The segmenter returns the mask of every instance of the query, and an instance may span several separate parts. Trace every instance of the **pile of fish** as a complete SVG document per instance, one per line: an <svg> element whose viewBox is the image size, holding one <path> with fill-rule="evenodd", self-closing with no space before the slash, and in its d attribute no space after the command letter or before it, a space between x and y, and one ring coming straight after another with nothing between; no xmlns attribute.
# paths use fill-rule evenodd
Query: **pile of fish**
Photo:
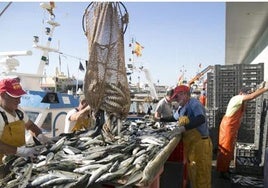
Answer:
<svg viewBox="0 0 268 188"><path fill-rule="evenodd" d="M238 175L236 175L232 177L232 182L236 184L238 184L244 187L264 187L263 179L260 179L256 177L246 176Z"/></svg>
<svg viewBox="0 0 268 188"><path fill-rule="evenodd" d="M129 187L133 185L137 185L148 184L148 181L153 177L153 172L163 164L175 147L177 142L173 144L172 148L169 146L171 142L179 138L175 124L171 124L164 126L155 126L154 122L146 121L135 122L125 121L123 124L122 134L113 142L107 141L100 136L93 138L90 136L94 131L87 131L69 134L63 134L53 139L55 143L44 146L33 146L41 152L36 158L25 158L12 156L5 162L10 165L10 173L4 178L0 180L0 187L4 187L8 188L15 187L62 187L66 188L71 187L92 187L105 184L114 185L118 187ZM152 169L152 166L157 166L156 169Z"/></svg>

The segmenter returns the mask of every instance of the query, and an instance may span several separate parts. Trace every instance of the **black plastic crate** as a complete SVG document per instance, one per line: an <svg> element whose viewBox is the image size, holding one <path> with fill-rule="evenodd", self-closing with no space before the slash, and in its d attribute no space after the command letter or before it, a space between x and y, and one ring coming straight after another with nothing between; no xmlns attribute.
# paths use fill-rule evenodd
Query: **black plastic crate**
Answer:
<svg viewBox="0 0 268 188"><path fill-rule="evenodd" d="M253 149L237 148L236 151L236 157L252 158L256 157L258 153L258 150L254 149Z"/></svg>
<svg viewBox="0 0 268 188"><path fill-rule="evenodd" d="M263 176L263 166L254 166L240 165L236 165L235 169L237 174L240 174L238 173L245 175L245 174L257 176Z"/></svg>

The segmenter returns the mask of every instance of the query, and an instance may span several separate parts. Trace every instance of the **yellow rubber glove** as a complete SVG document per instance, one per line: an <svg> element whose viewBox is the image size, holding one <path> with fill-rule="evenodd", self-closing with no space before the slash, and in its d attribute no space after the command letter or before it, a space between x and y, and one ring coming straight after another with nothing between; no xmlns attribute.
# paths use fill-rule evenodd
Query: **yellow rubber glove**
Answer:
<svg viewBox="0 0 268 188"><path fill-rule="evenodd" d="M184 126L188 124L189 124L190 120L189 120L188 116L181 116L178 120L178 126Z"/></svg>

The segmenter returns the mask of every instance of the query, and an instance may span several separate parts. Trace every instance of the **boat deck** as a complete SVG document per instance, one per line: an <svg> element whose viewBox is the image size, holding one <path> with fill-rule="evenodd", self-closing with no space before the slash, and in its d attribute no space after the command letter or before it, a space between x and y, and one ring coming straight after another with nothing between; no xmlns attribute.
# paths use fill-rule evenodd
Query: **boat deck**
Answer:
<svg viewBox="0 0 268 188"><path fill-rule="evenodd" d="M160 188L167 188L165 187L174 188L182 188L183 182L183 165L182 163L170 162L166 162L164 167L164 171L161 176L160 183ZM213 161L212 166L212 188L246 188L263 187L262 184L256 182L256 185L250 184L252 185L247 184L247 185L240 182L235 183L231 180L227 180L225 179L219 178L219 175L215 168L215 161ZM186 188L191 188L191 186L187 184ZM232 174L231 177L235 176L237 174ZM244 175L247 176L249 175Z"/></svg>

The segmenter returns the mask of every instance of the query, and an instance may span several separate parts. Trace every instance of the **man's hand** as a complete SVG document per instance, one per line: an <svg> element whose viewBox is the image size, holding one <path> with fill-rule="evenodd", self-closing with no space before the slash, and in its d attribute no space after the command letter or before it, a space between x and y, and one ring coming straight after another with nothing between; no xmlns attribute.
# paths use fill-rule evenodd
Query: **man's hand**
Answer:
<svg viewBox="0 0 268 188"><path fill-rule="evenodd" d="M90 111L91 109L91 108L88 104L85 109L86 111Z"/></svg>
<svg viewBox="0 0 268 188"><path fill-rule="evenodd" d="M260 83L258 87L258 89L262 89L265 88L265 87L267 83L268 82L264 81Z"/></svg>
<svg viewBox="0 0 268 188"><path fill-rule="evenodd" d="M178 126L184 126L188 124L189 124L190 120L189 120L188 116L181 116L180 118L179 116L178 122Z"/></svg>
<svg viewBox="0 0 268 188"><path fill-rule="evenodd" d="M39 134L37 137L37 138L40 142L40 143L44 145L45 144L49 143L53 143L53 141L49 138L47 137L43 134Z"/></svg>
<svg viewBox="0 0 268 188"><path fill-rule="evenodd" d="M17 150L16 155L23 157L33 157L37 155L39 153L34 147L30 147L28 148L24 146L20 146L22 147L18 147Z"/></svg>
<svg viewBox="0 0 268 188"><path fill-rule="evenodd" d="M266 81L265 84L264 88L267 89L268 89L268 81Z"/></svg>

